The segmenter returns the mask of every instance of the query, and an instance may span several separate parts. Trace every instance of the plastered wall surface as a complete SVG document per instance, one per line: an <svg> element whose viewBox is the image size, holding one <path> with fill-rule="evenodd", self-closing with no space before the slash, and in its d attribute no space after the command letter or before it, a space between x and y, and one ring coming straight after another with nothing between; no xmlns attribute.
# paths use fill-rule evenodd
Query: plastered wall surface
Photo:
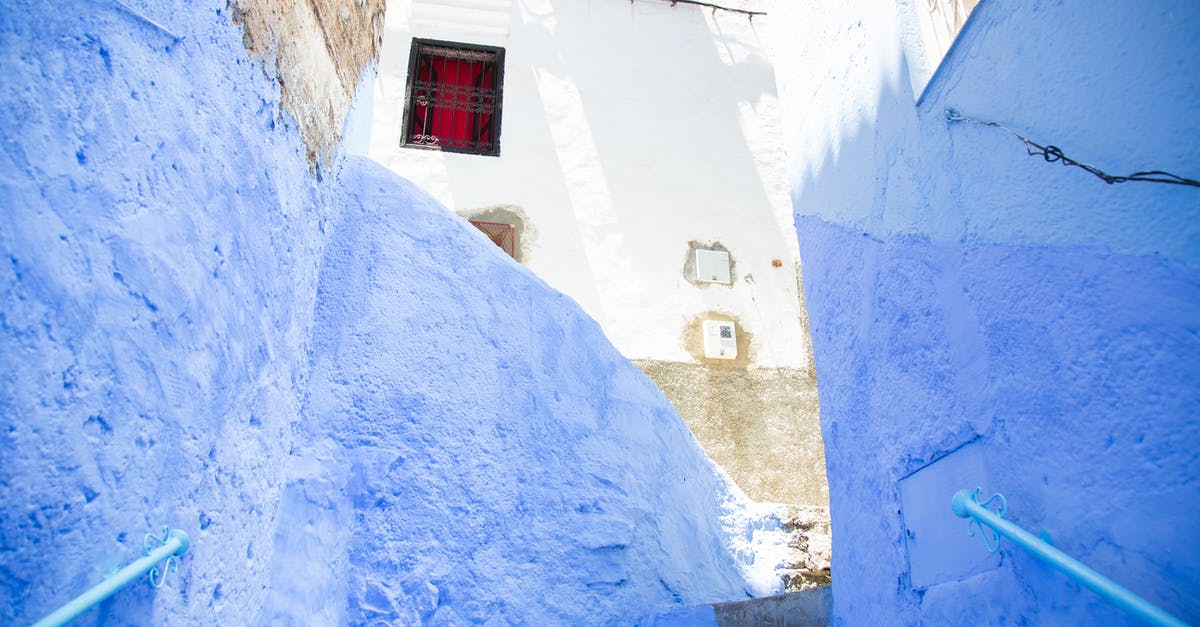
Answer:
<svg viewBox="0 0 1200 627"><path fill-rule="evenodd" d="M588 316L408 183L360 159L336 159L314 169L297 120L283 110L275 73L250 60L224 2L135 6L68 2L25 5L0 12L0 304L0 623L31 623L141 554L142 534L169 525L189 532L193 547L157 591L140 581L91 612L84 621L110 625L456 623L493 617L527 623L632 622L651 608L739 598L776 589L769 539L781 523L776 514L752 505L703 455L680 418L641 373L619 355Z"/></svg>
<svg viewBox="0 0 1200 627"><path fill-rule="evenodd" d="M111 624L182 624L201 614L219 622L261 606L283 479L277 468L288 455L306 387L307 355L323 229L332 212L308 167L298 131L279 111L279 95L260 69L250 62L223 2L158 5L135 15L110 2L15 5L0 12L0 114L4 128L0 154L1 246L0 374L0 623L31 623L101 580L106 572L139 556L144 533L170 525L187 529L194 545L181 573L156 595L144 581L98 611L99 622ZM146 20L192 36L179 41Z"/></svg>
<svg viewBox="0 0 1200 627"><path fill-rule="evenodd" d="M380 620L393 624L506 622L531 624L634 623L650 608L760 595L780 587L773 570L781 521L773 509L752 507L735 485L708 460L679 416L652 383L605 341L601 329L568 298L547 287L423 193L377 164L358 158L347 163L341 175L340 218L327 245L318 289L310 393L302 441L292 450L277 532L272 594L259 622L312 622L316 607L292 603L312 595L346 603L319 608L318 618L334 623ZM311 563L330 564L319 572L304 572Z"/></svg>
<svg viewBox="0 0 1200 627"><path fill-rule="evenodd" d="M647 0L630 3L555 1L492 3L487 11L434 0L391 2L371 108L358 110L352 120L371 117L368 155L409 178L463 216L493 206L517 207L532 238L520 244L522 264L581 304L625 356L657 366L645 369L688 420L707 451L755 500L824 505L824 472L815 403L801 413L779 395L758 394L762 381L776 375L803 387L802 396L815 396L810 347L799 292L800 268L786 183L781 124L768 44L770 19ZM504 47L505 57L500 157L484 157L400 147L411 38L416 37ZM703 359L697 331L700 319L738 320L740 353L732 363ZM731 285L692 282L691 247L715 244L728 251L735 262ZM716 435L732 424L798 436L733 441ZM740 8L763 10L763 2L740 2ZM698 392L709 401L703 405L688 401Z"/></svg>
<svg viewBox="0 0 1200 627"><path fill-rule="evenodd" d="M768 16L755 18L650 0L631 3L555 1L512 2L510 11L451 12L439 1L391 2L374 93L369 156L414 181L457 212L497 205L518 205L539 234L522 261L548 283L572 297L599 322L611 341L630 358L694 362L680 340L685 323L701 311L718 310L738 317L761 342L755 363L776 367L804 367L810 349L799 322L797 252L786 185L775 85L767 48ZM408 60L412 36L506 48L500 158L400 148ZM695 287L683 278L683 256L692 240L720 240L739 262L733 286ZM449 17L433 23L437 9Z"/></svg>
<svg viewBox="0 0 1200 627"><path fill-rule="evenodd" d="M1036 534L1046 530L1056 546L1189 622L1200 618L1200 559L1189 549L1198 530L1195 505L1200 502L1200 377L1200 272L1200 192L1193 188L1137 183L1110 186L1081 170L1028 157L1022 144L997 129L947 124L943 108L1001 123L1116 175L1156 168L1195 178L1200 174L1200 74L1192 61L1200 50L1200 10L1190 2L1106 3L1032 1L982 2L921 102L915 102L903 53L904 19L893 2L776 4L772 20L790 34L777 42L777 65L818 378L833 520L835 621L841 624L1133 624L1128 616L1004 542L998 567L915 589L908 567L898 481L968 442L983 460L986 489L1007 495L1009 519ZM914 507L949 510L950 493L913 499Z"/></svg>

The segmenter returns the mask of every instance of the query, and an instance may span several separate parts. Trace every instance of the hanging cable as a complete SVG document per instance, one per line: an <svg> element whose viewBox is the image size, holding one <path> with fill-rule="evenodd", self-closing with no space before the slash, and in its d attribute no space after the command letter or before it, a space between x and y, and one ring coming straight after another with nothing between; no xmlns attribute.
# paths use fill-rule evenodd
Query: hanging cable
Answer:
<svg viewBox="0 0 1200 627"><path fill-rule="evenodd" d="M714 13L719 10L746 15L752 21L754 16L759 15L766 15L766 12L728 7L698 0L662 0L660 1L669 2L673 7L677 4L687 4L700 6L712 9ZM634 0L629 0L632 5Z"/></svg>
<svg viewBox="0 0 1200 627"><path fill-rule="evenodd" d="M1012 135L1025 144L1028 155L1043 157L1045 161L1052 163L1058 162L1066 166L1078 167L1094 175L1109 184L1137 181L1173 184L1200 187L1200 181L1183 177L1160 170L1140 171L1124 176L1110 175L1095 167L1067 157L1060 148L1052 145L1040 145L997 122L977 120L961 114L955 109L948 107L945 110L945 117L950 123L963 122L983 126L998 128Z"/></svg>

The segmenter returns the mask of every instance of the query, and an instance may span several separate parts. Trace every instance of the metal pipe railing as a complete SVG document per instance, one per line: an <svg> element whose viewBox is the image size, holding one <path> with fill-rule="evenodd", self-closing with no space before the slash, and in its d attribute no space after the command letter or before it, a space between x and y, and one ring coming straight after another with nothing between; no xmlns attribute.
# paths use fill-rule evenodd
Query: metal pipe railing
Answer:
<svg viewBox="0 0 1200 627"><path fill-rule="evenodd" d="M64 625L111 596L125 586L149 572L152 586L159 587L167 571L165 566L158 582L154 580L158 564L166 560L170 560L186 553L190 545L188 533L178 529L165 529L162 539L147 533L143 546L145 555L109 576L103 581L72 600L36 623L32 627L58 627ZM163 543L156 548L150 550L148 543L151 539Z"/></svg>
<svg viewBox="0 0 1200 627"><path fill-rule="evenodd" d="M993 531L993 542L984 537L985 543L990 551L994 552L998 548L999 534L1004 536L1069 577L1099 594L1115 605L1131 613L1149 624L1176 627L1187 627L1184 622L1052 546L1048 543L1003 518L1006 506L1003 495L997 494L980 504L979 498L984 491L980 488L959 490L952 498L952 510L959 518L970 518L968 533L974 535L975 531L972 525L985 525ZM988 506L996 498L1001 502L997 512L993 512Z"/></svg>

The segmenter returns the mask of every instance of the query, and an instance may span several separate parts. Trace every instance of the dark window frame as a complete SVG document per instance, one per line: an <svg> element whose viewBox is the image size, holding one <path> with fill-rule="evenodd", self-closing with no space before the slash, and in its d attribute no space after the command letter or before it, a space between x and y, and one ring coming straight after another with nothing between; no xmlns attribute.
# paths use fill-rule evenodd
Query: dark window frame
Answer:
<svg viewBox="0 0 1200 627"><path fill-rule="evenodd" d="M503 87L505 48L439 40L412 38L405 96L401 138L400 146L408 148L488 156L500 156L500 139L502 123ZM473 52L481 52L495 55L494 65L495 89L494 108L491 115L491 134L490 149L483 149L439 144L419 143L411 140L411 132L416 110L414 99L414 84L418 76L418 63L423 46Z"/></svg>

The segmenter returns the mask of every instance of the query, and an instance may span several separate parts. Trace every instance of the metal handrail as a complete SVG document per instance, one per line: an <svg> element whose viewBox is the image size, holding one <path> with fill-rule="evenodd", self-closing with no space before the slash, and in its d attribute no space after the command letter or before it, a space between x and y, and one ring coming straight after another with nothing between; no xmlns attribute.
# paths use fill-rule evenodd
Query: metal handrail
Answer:
<svg viewBox="0 0 1200 627"><path fill-rule="evenodd" d="M998 547L999 535L1004 536L1071 578L1099 594L1115 605L1131 613L1149 624L1176 627L1187 627L1184 622L1052 546L1044 540L1033 535L1002 517L1006 508L1004 496L998 493L982 503L978 500L983 493L982 487L974 490L963 489L953 495L951 508L958 517L971 519L968 525L968 534L975 535L974 525L985 525L992 530L992 540L984 539L989 551L995 552ZM987 506L995 499L999 499L998 511L994 512Z"/></svg>
<svg viewBox="0 0 1200 627"><path fill-rule="evenodd" d="M144 556L114 573L101 582L37 622L33 627L58 627L64 625L106 599L128 584L149 572L152 586L158 587L162 582L170 562L165 566L156 583L157 565L165 560L171 560L188 552L190 541L188 534L182 530L165 528L162 539L148 533L143 544ZM162 544L151 550L148 545L151 539Z"/></svg>

